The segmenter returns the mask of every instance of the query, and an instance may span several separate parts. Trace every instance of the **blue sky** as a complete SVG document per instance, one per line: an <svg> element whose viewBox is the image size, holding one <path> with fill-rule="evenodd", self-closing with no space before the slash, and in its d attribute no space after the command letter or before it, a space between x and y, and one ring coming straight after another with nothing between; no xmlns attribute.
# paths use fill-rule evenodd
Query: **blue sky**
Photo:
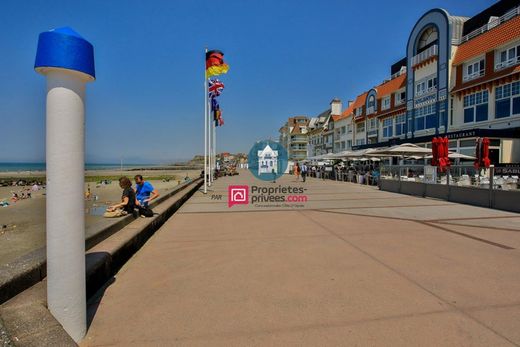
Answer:
<svg viewBox="0 0 520 347"><path fill-rule="evenodd" d="M326 1L280 0L256 1L243 0L223 1L31 1L3 0L0 4L0 121L0 161L45 161L45 78L35 73L33 69L38 33L55 27L70 26L94 44L97 80L87 86L87 116L86 121L87 161L97 163L119 162L120 156L128 163L164 163L189 158L203 151L204 47L223 50L230 72L220 79L227 85L220 101L226 126L218 129L218 151L247 152L257 139L277 138L279 126L291 115L315 115L327 108L331 98L351 99L389 76L391 64L403 57L409 33L420 16L430 8L441 7L454 15L472 16L494 2L483 0Z"/></svg>

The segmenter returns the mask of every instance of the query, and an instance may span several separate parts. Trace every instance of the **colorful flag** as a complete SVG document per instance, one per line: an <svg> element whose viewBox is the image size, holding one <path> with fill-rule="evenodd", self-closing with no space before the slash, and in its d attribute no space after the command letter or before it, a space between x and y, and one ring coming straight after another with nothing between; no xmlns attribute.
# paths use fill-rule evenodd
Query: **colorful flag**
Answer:
<svg viewBox="0 0 520 347"><path fill-rule="evenodd" d="M213 111L214 113L215 110L220 108L218 101L216 97L212 97L211 100L211 111Z"/></svg>
<svg viewBox="0 0 520 347"><path fill-rule="evenodd" d="M214 76L227 73L230 67L224 62L223 58L224 54L218 50L213 50L206 52L206 77Z"/></svg>
<svg viewBox="0 0 520 347"><path fill-rule="evenodd" d="M224 84L220 81L217 79L209 79L208 81L209 85L208 89L209 93L209 97L212 98L217 97L215 96L220 96L221 93L224 88Z"/></svg>
<svg viewBox="0 0 520 347"><path fill-rule="evenodd" d="M220 108L220 106L216 98L214 97L215 98L211 98L211 110L213 113L213 119L215 123L215 126L217 126L221 125L221 122L223 125L223 121L221 121L222 116L222 112Z"/></svg>

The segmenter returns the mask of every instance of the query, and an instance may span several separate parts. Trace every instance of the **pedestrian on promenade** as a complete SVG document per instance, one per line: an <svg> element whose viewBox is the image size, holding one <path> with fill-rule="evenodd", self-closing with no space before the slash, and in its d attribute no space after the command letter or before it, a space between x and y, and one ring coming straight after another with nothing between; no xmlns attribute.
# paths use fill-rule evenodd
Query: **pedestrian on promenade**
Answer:
<svg viewBox="0 0 520 347"><path fill-rule="evenodd" d="M302 163L301 170L302 181L304 182L306 181L306 177L308 172L308 169L305 163Z"/></svg>
<svg viewBox="0 0 520 347"><path fill-rule="evenodd" d="M135 191L138 204L138 206L144 207L148 207L151 201L159 197L158 191L148 182L144 180L142 175L137 175L133 178L135 179L136 187Z"/></svg>
<svg viewBox="0 0 520 347"><path fill-rule="evenodd" d="M297 161L294 165L293 170L293 172L296 178L296 182L298 182L299 181L300 169L298 162Z"/></svg>

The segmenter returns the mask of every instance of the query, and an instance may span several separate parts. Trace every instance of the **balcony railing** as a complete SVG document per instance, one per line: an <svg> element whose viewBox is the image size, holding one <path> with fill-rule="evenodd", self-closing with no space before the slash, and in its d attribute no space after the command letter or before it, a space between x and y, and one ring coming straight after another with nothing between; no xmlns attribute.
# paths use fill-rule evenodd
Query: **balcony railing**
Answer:
<svg viewBox="0 0 520 347"><path fill-rule="evenodd" d="M484 70L479 70L481 71L476 71L471 74L465 75L463 76L463 80L464 82L480 77L484 75Z"/></svg>
<svg viewBox="0 0 520 347"><path fill-rule="evenodd" d="M495 70L499 70L515 65L520 63L520 55L518 56L513 58L506 61L495 64Z"/></svg>
<svg viewBox="0 0 520 347"><path fill-rule="evenodd" d="M520 15L520 6L513 9L502 16L493 20L481 27L475 30L464 36L460 39L459 44L466 42L479 35L490 30L495 27L519 15Z"/></svg>
<svg viewBox="0 0 520 347"><path fill-rule="evenodd" d="M403 104L405 101L405 99L396 99L395 104L396 106L399 105Z"/></svg>
<svg viewBox="0 0 520 347"><path fill-rule="evenodd" d="M417 91L415 95L417 96L421 96L427 94L428 94L437 90L437 88L436 86L432 86L432 87L424 89L424 90Z"/></svg>
<svg viewBox="0 0 520 347"><path fill-rule="evenodd" d="M438 45L433 45L422 52L416 55L412 58L412 66L414 66L434 56L438 56Z"/></svg>

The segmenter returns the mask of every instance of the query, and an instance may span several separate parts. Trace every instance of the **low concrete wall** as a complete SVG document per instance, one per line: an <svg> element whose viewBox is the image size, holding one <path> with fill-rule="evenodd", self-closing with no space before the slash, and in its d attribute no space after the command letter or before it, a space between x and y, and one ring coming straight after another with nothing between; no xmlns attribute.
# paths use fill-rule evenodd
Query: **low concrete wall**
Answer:
<svg viewBox="0 0 520 347"><path fill-rule="evenodd" d="M449 200L455 202L472 205L484 207L493 207L490 203L489 189L484 189L469 187L450 186L450 195Z"/></svg>
<svg viewBox="0 0 520 347"><path fill-rule="evenodd" d="M425 191L426 189L425 184L416 182L410 182L406 181L408 182L401 182L407 184L401 184L400 187L400 193L424 197L425 195Z"/></svg>
<svg viewBox="0 0 520 347"><path fill-rule="evenodd" d="M440 199L447 200L449 200L449 196L450 192L449 187L445 185L435 184L425 184L425 191L424 196Z"/></svg>
<svg viewBox="0 0 520 347"><path fill-rule="evenodd" d="M25 255L7 264L0 264L0 304L8 300L46 277L46 252L45 248L40 248ZM98 232L86 238L86 249L88 250L93 247L136 220L131 216L125 216L115 221ZM198 185L199 187L202 182L201 178L196 180L183 183L175 188L170 192L160 197L151 205L155 212L162 202L167 200L176 194L182 191L189 186ZM149 219L155 220L157 216Z"/></svg>
<svg viewBox="0 0 520 347"><path fill-rule="evenodd" d="M436 184L428 184L424 183L381 179L380 184L380 189L385 191L394 192L417 196L429 197L441 199L459 203L491 208L514 212L520 212L520 191L495 190L483 189L479 188Z"/></svg>
<svg viewBox="0 0 520 347"><path fill-rule="evenodd" d="M511 191L493 190L493 201L496 209L506 210L520 213L520 191Z"/></svg>
<svg viewBox="0 0 520 347"><path fill-rule="evenodd" d="M400 192L399 190L400 188L399 181L393 180L380 180L379 186L380 184L380 189L386 191L398 193Z"/></svg>

